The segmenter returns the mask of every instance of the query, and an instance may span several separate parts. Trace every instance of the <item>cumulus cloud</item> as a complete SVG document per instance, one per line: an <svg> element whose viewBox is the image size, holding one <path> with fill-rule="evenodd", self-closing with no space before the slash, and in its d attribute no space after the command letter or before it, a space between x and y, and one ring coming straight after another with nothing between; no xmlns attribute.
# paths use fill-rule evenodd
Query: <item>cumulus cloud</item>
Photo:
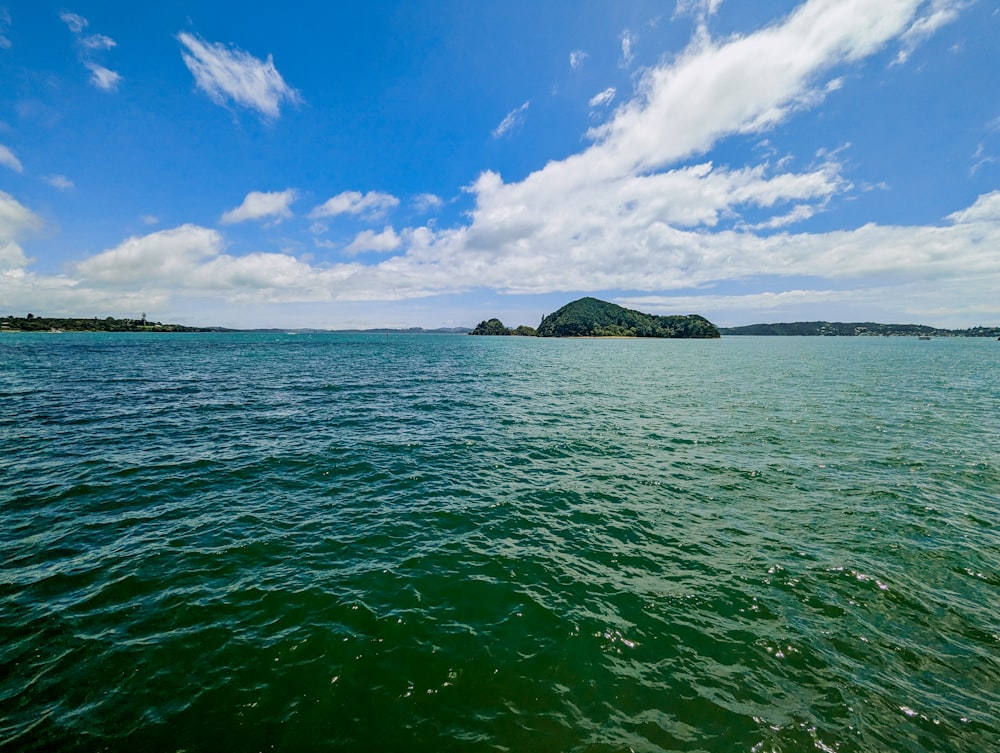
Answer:
<svg viewBox="0 0 1000 753"><path fill-rule="evenodd" d="M169 283L185 287L188 283L188 274L199 264L218 255L222 251L223 241L221 234L217 231L189 224L177 228L155 232L148 235L131 237L116 247L93 256L76 265L76 272L82 278L93 283L118 285L155 282L159 284Z"/></svg>
<svg viewBox="0 0 1000 753"><path fill-rule="evenodd" d="M0 145L0 165L19 173L23 172L23 167L21 162L9 148L3 145Z"/></svg>
<svg viewBox="0 0 1000 753"><path fill-rule="evenodd" d="M345 191L329 199L321 205L312 210L310 217L314 219L337 216L343 214L355 215L370 219L377 219L383 216L390 210L399 204L399 199L389 194L376 191L370 191L365 194L355 191Z"/></svg>
<svg viewBox="0 0 1000 753"><path fill-rule="evenodd" d="M352 242L345 249L345 253L354 254L370 251L382 253L394 251L402 246L402 240L391 226L387 226L380 234L372 230L365 230L358 234Z"/></svg>
<svg viewBox="0 0 1000 753"><path fill-rule="evenodd" d="M222 216L220 221L224 224L232 224L256 219L273 218L275 222L279 222L292 216L289 206L297 199L297 193L293 188L278 192L261 192L255 191L248 193L240 206L226 212Z"/></svg>
<svg viewBox="0 0 1000 753"><path fill-rule="evenodd" d="M67 281L81 298L106 300L108 291L125 290L145 298L164 301L178 295L191 298L210 297L233 301L267 302L330 300L339 281L349 278L357 265L341 265L335 269L316 268L288 254L259 252L236 256L224 253L224 238L218 231L190 224L175 228L131 237L116 247L90 257L76 265ZM36 278L34 284L44 284L46 279Z"/></svg>
<svg viewBox="0 0 1000 753"><path fill-rule="evenodd" d="M525 120L525 114L530 106L530 99L507 114L496 128L492 132L493 138L499 138L521 126Z"/></svg>
<svg viewBox="0 0 1000 753"><path fill-rule="evenodd" d="M256 111L262 116L272 119L279 117L282 103L296 104L302 101L299 93L287 84L277 70L270 54L266 60L261 60L242 50L219 43L210 43L186 32L181 32L176 36L183 46L182 55L185 64L194 77L198 87L208 95L214 103L225 106L228 102Z"/></svg>

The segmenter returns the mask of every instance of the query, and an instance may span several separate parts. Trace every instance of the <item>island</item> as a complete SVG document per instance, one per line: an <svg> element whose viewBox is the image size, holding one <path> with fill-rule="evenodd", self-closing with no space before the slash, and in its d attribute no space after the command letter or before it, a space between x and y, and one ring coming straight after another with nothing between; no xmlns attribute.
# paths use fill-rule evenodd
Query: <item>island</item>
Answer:
<svg viewBox="0 0 1000 753"><path fill-rule="evenodd" d="M766 336L915 336L923 338L940 337L1000 337L1000 327L985 327L981 326L965 329L942 329L925 325L905 324L883 324L871 322L851 323L817 321L813 322L801 322L757 324L719 329L722 334L728 336L743 336L747 335Z"/></svg>
<svg viewBox="0 0 1000 753"><path fill-rule="evenodd" d="M552 314L544 315L538 329L522 326L510 330L498 319L484 320L468 334L474 335L515 335L545 337L622 337L665 338L720 338L720 331L710 322L698 314L661 316L646 314L591 297L585 297L565 305Z"/></svg>
<svg viewBox="0 0 1000 753"><path fill-rule="evenodd" d="M502 321L496 318L482 321L472 330L468 334L480 336L536 336L536 330L530 326L522 325L512 329L505 326Z"/></svg>

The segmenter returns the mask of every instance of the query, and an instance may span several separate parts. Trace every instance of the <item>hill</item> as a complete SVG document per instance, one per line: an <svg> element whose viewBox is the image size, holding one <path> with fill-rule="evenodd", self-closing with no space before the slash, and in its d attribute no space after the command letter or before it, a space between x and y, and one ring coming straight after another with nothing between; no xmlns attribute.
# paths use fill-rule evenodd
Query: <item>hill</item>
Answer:
<svg viewBox="0 0 1000 753"><path fill-rule="evenodd" d="M713 324L700 315L676 316L656 316L629 309L591 297L585 297L570 303L542 319L537 331L538 337L645 337L668 338L716 338L721 335Z"/></svg>
<svg viewBox="0 0 1000 753"><path fill-rule="evenodd" d="M805 322L758 324L719 329L723 335L803 336L926 336L949 337L953 336L994 337L1000 336L1000 327L978 327L962 330L940 329L924 325L906 324L883 324L870 322L850 323L817 321Z"/></svg>

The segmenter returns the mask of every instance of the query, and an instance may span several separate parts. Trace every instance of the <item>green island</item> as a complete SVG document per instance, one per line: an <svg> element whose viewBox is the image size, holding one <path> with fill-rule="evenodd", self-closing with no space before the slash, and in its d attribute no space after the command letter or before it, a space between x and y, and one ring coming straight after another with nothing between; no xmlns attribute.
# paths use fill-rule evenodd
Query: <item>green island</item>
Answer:
<svg viewBox="0 0 1000 753"><path fill-rule="evenodd" d="M585 297L565 305L552 314L544 316L537 329L522 325L513 329L505 327L501 321L495 318L481 322L468 334L475 335L503 335L549 337L639 337L662 338L720 338L720 331L705 318L695 314L663 316L652 315L629 309L591 297Z"/></svg>
<svg viewBox="0 0 1000 753"><path fill-rule="evenodd" d="M67 318L39 317L29 313L24 317L8 316L0 318L0 332L217 332L226 330L216 327L193 327L176 324L165 324L154 321L147 321L144 314L141 319L120 319L112 317L100 318Z"/></svg>
<svg viewBox="0 0 1000 753"><path fill-rule="evenodd" d="M925 325L903 324L883 324L870 322L850 323L817 321L804 322L757 324L719 329L721 334L729 336L754 335L761 336L905 336L930 337L1000 337L1000 327L977 327L956 330L937 328Z"/></svg>

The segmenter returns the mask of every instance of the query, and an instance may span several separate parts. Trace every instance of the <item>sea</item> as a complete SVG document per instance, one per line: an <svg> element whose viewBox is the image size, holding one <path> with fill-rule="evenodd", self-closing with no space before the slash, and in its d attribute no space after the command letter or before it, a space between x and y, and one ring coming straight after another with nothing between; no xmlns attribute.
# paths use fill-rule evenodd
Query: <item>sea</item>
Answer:
<svg viewBox="0 0 1000 753"><path fill-rule="evenodd" d="M0 751L243 751L836 752L984 753L1000 750L1000 343L984 338L842 337L725 337L715 340L553 339L425 334L145 333L0 334Z"/></svg>

